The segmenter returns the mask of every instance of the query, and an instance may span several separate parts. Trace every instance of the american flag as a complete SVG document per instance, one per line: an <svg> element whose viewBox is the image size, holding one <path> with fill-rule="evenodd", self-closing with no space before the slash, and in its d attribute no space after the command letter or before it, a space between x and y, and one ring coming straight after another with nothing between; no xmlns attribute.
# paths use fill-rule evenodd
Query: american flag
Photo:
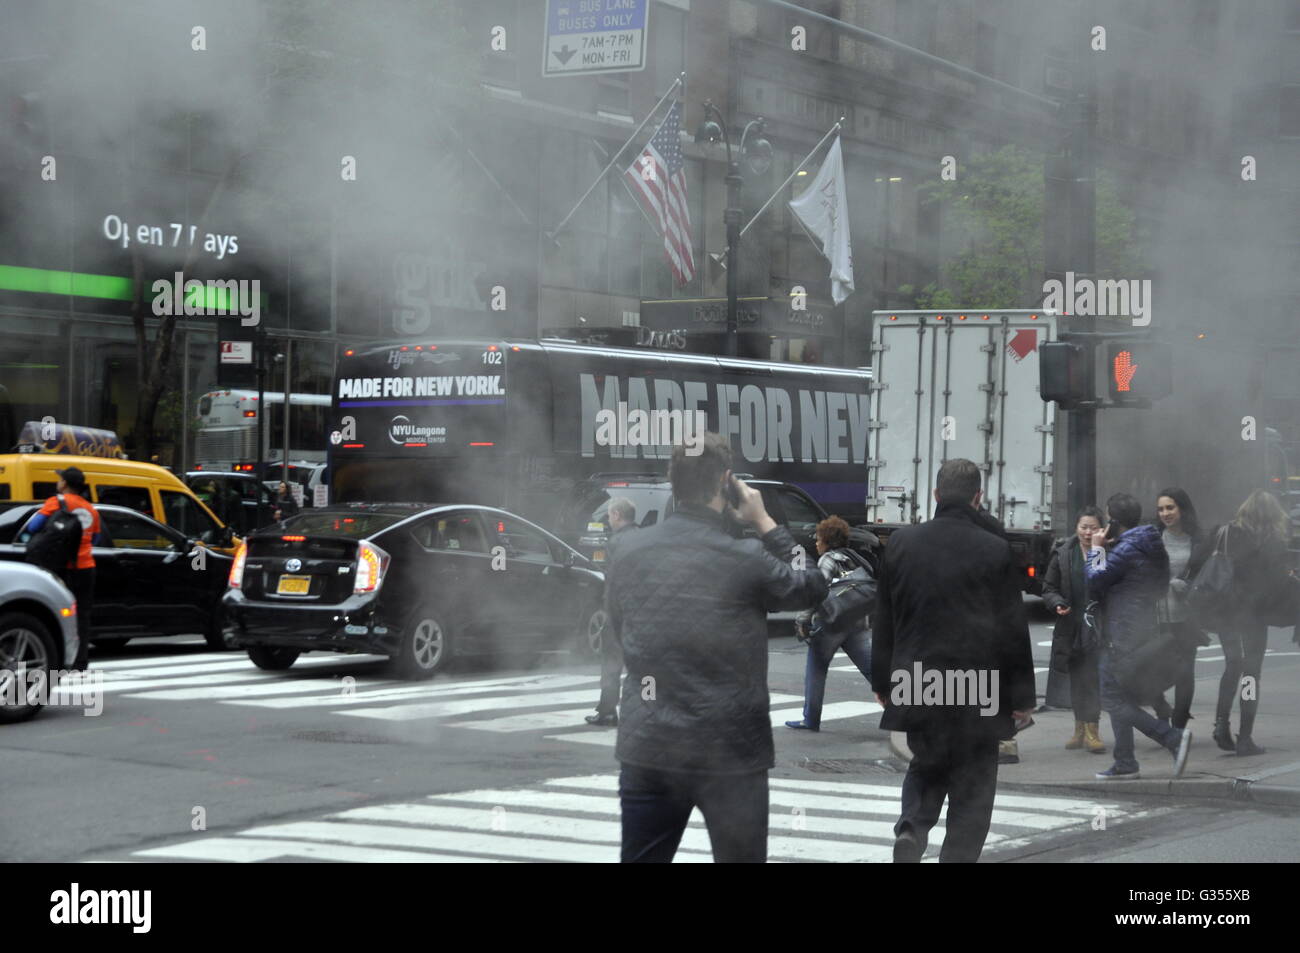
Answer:
<svg viewBox="0 0 1300 953"><path fill-rule="evenodd" d="M641 154L624 173L625 179L635 197L644 205L658 225L663 237L666 256L678 285L686 285L695 274L685 172L680 143L681 103L675 102Z"/></svg>

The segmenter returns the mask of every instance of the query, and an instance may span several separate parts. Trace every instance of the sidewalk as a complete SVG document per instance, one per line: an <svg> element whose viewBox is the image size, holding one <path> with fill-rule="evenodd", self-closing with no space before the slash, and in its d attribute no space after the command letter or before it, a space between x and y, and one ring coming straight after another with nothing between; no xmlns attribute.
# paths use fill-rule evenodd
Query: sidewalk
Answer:
<svg viewBox="0 0 1300 953"><path fill-rule="evenodd" d="M1263 755L1241 758L1219 749L1212 738L1217 678L1199 677L1192 708L1193 743L1183 778L1173 779L1173 757L1139 732L1135 732L1141 779L1130 781L1097 781L1092 774L1111 765L1112 738L1107 714L1101 715L1101 735L1109 750L1105 755L1065 750L1064 744L1073 732L1074 718L1070 711L1054 710L1034 714L1035 725L1017 736L1021 764L999 766L999 785L1070 788L1076 790L1115 790L1135 794L1222 798L1300 809L1300 686L1294 678L1295 668L1278 666L1271 674L1267 660L1263 672L1260 709L1253 740L1267 750ZM1239 713L1235 709L1231 721L1234 737L1239 725Z"/></svg>

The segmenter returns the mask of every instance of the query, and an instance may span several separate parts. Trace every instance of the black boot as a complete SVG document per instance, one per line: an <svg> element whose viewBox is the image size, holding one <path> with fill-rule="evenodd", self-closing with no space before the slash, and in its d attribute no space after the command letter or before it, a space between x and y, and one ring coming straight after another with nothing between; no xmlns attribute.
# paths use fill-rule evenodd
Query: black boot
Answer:
<svg viewBox="0 0 1300 953"><path fill-rule="evenodd" d="M1216 720L1212 735L1213 739L1220 748L1225 751L1233 752L1237 752L1237 744L1231 735L1229 719L1224 719Z"/></svg>
<svg viewBox="0 0 1300 953"><path fill-rule="evenodd" d="M1237 739L1235 751L1238 756L1251 756L1264 754L1267 750L1255 744L1249 735L1240 735Z"/></svg>

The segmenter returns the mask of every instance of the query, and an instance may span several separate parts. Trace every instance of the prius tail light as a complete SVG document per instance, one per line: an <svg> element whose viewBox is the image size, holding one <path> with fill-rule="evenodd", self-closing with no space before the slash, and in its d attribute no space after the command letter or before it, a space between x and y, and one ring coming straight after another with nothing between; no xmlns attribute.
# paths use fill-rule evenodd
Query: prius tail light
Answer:
<svg viewBox="0 0 1300 953"><path fill-rule="evenodd" d="M231 589L241 589L247 552L247 543L241 543L237 550L232 563L229 577L228 584Z"/></svg>
<svg viewBox="0 0 1300 953"><path fill-rule="evenodd" d="M390 562L390 557L388 553L368 542L363 541L358 545L357 566L354 587L354 594L375 593L379 588Z"/></svg>

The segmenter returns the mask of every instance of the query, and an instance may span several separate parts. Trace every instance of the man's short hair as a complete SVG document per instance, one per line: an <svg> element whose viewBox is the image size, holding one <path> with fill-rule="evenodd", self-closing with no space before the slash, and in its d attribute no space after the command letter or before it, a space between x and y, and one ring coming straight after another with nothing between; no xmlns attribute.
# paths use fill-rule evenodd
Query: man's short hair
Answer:
<svg viewBox="0 0 1300 953"><path fill-rule="evenodd" d="M970 504L976 494L981 488L981 474L976 464L968 459L957 458L946 461L941 467L936 478L936 487L939 504L955 503Z"/></svg>
<svg viewBox="0 0 1300 953"><path fill-rule="evenodd" d="M816 525L816 538L826 546L828 550L843 548L847 546L849 538L849 526L846 521L837 516L829 516Z"/></svg>
<svg viewBox="0 0 1300 953"><path fill-rule="evenodd" d="M635 505L627 497L616 497L610 501L607 509L610 514L616 514L626 523L635 523L636 515Z"/></svg>
<svg viewBox="0 0 1300 953"><path fill-rule="evenodd" d="M1110 520L1118 523L1127 529L1135 528L1141 521L1141 504L1135 497L1126 493L1116 493L1109 498L1106 505L1107 512Z"/></svg>
<svg viewBox="0 0 1300 953"><path fill-rule="evenodd" d="M682 442L674 446L669 469L669 475L675 497L679 503L707 504L714 496L721 476L732 466L731 448L728 440L715 432L705 432L698 445L699 452L695 455L689 454L687 446Z"/></svg>

